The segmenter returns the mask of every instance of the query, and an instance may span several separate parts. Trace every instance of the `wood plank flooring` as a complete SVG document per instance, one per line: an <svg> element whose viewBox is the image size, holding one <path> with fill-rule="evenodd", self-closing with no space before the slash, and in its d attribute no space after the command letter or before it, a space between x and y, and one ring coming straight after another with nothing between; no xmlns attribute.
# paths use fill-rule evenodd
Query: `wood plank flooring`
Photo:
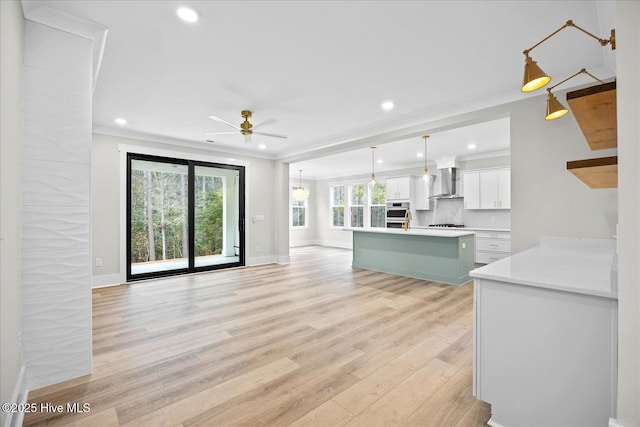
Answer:
<svg viewBox="0 0 640 427"><path fill-rule="evenodd" d="M26 413L24 426L233 426L420 426L461 427L484 426L490 416L490 406L471 395L472 309L473 283L458 287L351 268L351 251L312 246L291 249L292 264L261 266L98 289L93 291L93 374L29 393L29 402L62 405L73 402L90 403L90 413Z"/></svg>

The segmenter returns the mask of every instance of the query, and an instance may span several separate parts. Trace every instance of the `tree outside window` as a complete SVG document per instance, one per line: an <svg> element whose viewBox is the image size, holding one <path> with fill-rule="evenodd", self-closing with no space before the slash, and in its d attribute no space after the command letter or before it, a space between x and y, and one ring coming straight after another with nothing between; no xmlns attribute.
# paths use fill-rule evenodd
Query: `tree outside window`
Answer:
<svg viewBox="0 0 640 427"><path fill-rule="evenodd" d="M350 226L356 228L360 228L364 227L364 202L365 188L364 184L354 184L350 185Z"/></svg>
<svg viewBox="0 0 640 427"><path fill-rule="evenodd" d="M386 227L386 183L377 183L370 190L370 198L371 202L370 207L370 211L371 227L383 228Z"/></svg>
<svg viewBox="0 0 640 427"><path fill-rule="evenodd" d="M332 223L331 223L333 227L344 227L345 225L344 218L345 220L345 186L343 185L331 186L331 207Z"/></svg>

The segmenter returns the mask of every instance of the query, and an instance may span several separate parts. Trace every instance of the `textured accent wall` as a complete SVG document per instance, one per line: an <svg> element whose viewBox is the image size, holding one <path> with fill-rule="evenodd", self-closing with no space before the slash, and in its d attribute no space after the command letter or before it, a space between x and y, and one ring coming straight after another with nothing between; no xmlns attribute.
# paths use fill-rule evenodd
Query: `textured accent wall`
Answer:
<svg viewBox="0 0 640 427"><path fill-rule="evenodd" d="M91 329L91 272L90 187L92 100L92 40L30 21L25 22L25 53L23 73L24 101L24 133L22 195L22 308L23 354L27 375L27 388L34 389L90 373L92 352Z"/></svg>

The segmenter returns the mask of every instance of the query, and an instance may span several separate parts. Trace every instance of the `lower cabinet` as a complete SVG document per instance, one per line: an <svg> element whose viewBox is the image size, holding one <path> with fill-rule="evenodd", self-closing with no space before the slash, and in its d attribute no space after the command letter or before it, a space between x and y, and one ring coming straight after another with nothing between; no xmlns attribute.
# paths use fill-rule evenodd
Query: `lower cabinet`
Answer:
<svg viewBox="0 0 640 427"><path fill-rule="evenodd" d="M492 416L489 424L493 426L548 427L605 427L615 410L616 334L617 302L613 299L478 278L474 280L474 396L492 405Z"/></svg>
<svg viewBox="0 0 640 427"><path fill-rule="evenodd" d="M511 247L510 232L502 231L476 231L476 245L475 262L478 263L488 264L510 256L511 252Z"/></svg>

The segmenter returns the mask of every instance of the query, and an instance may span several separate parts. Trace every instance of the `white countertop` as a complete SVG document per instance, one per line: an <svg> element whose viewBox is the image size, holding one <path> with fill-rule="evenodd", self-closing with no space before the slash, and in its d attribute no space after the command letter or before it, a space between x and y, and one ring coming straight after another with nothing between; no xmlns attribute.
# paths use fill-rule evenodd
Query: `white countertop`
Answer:
<svg viewBox="0 0 640 427"><path fill-rule="evenodd" d="M420 236L443 237L459 237L476 234L472 231L463 231L460 229L437 229L411 228L406 231L402 229L392 228L344 228L344 230L349 231L364 232L384 234L414 235Z"/></svg>
<svg viewBox="0 0 640 427"><path fill-rule="evenodd" d="M617 285L612 278L612 267L615 267L615 248L616 244L614 239L592 239L543 237L538 246L471 271L470 276L477 278L486 279L557 290L617 299Z"/></svg>
<svg viewBox="0 0 640 427"><path fill-rule="evenodd" d="M412 228L421 229L441 230L443 229L448 230L455 229L459 230L459 229L475 231L491 231L506 232L510 232L511 230L510 229L500 228L488 228L466 227L461 228L449 227L441 227L419 226L412 226Z"/></svg>

